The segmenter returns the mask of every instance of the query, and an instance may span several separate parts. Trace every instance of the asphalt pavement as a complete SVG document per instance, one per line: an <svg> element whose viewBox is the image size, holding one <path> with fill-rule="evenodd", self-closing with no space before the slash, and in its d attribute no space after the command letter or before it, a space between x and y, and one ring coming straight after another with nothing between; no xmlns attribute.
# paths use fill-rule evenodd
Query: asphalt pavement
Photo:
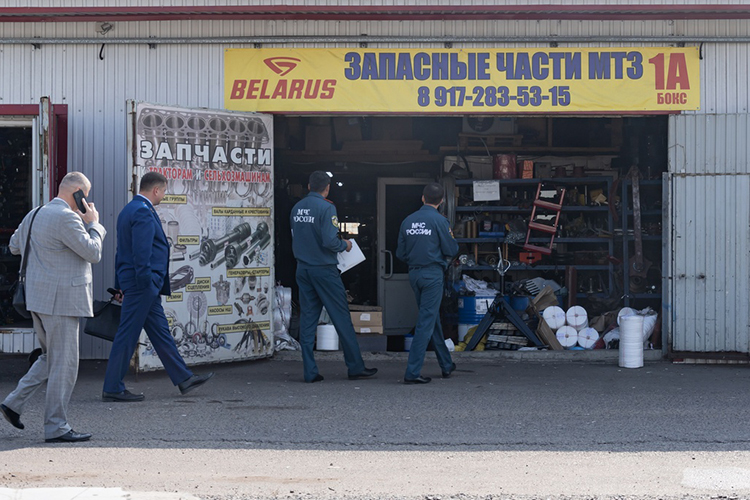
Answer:
<svg viewBox="0 0 750 500"><path fill-rule="evenodd" d="M616 358L567 360L563 357L456 356L458 369L450 379L442 379L433 353L429 353L422 375L434 377L428 385L404 385L401 381L405 366L405 355L367 356L366 364L380 369L373 379L349 381L340 355L320 353L320 371L325 381L305 385L297 353L284 353L276 359L196 367L195 372L216 371L214 379L183 397L162 371L127 376L129 390L147 395L142 403L104 403L99 399L106 362L83 361L68 415L76 431L94 433L91 442L72 445L44 444L42 431L43 393L36 394L21 416L27 428L21 432L0 419L0 485L16 492L38 487L121 487L132 493L187 495L174 498L491 498L681 498L729 495L737 498L750 496L750 435L748 428L750 366L682 365L649 360L642 369L618 368ZM24 357L0 355L0 398L11 391L28 366Z"/></svg>

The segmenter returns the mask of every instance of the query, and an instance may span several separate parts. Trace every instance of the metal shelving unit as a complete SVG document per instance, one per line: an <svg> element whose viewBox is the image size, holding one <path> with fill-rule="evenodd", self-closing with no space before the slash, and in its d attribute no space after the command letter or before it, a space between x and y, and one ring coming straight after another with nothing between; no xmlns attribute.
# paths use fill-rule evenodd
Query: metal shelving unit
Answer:
<svg viewBox="0 0 750 500"><path fill-rule="evenodd" d="M531 213L532 208L525 208L501 206L471 205L465 206L456 207L456 212L486 212L509 213ZM583 207L573 206L575 207L562 206L562 212L604 212L608 211L608 207Z"/></svg>
<svg viewBox="0 0 750 500"><path fill-rule="evenodd" d="M600 186L605 194L609 195L613 182L613 176L593 176L591 177L515 179L499 180L501 188L518 188L535 186L539 184L574 186ZM609 287L611 291L614 287L614 267L611 262L603 265L551 264L513 264L508 271L563 271L570 265L580 271L607 271ZM493 214L530 215L533 207L524 208L498 205L493 202L485 202L480 204L460 205L455 207L456 214L487 213ZM606 237L555 237L555 245L571 244L576 245L594 245L606 250L610 256L614 254L615 242L614 236ZM606 214L606 224L609 234L613 235L614 221L608 206L564 206L561 211L566 214L597 215ZM498 245L507 242L505 237L480 237L476 238L456 238L458 244L479 245L487 244ZM494 266L484 265L477 265L463 268L464 271L492 271ZM456 180L456 187L471 187L476 180ZM530 238L530 242L548 242L549 238ZM576 293L576 298L586 298L591 295L584 293ZM603 297L607 294L596 294Z"/></svg>
<svg viewBox="0 0 750 500"><path fill-rule="evenodd" d="M551 270L564 271L566 267L571 265L540 265L515 264L511 266L510 270L522 271L545 270ZM580 270L589 271L602 270L606 270L610 269L610 265L572 265L574 267ZM496 267L485 265L475 265L477 266L463 267L463 270L467 271L472 270L481 271L494 270Z"/></svg>

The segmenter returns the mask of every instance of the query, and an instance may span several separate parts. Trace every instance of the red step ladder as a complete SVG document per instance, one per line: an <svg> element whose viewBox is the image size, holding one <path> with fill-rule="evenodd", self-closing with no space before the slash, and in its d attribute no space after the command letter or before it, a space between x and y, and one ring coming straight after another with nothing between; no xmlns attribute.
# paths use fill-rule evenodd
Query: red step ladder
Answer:
<svg viewBox="0 0 750 500"><path fill-rule="evenodd" d="M540 198L542 190L542 183L540 183L537 190L530 219L528 225L527 237L523 249L530 251L535 251L547 255L552 254L552 246L557 232L557 228L563 201L566 192L565 188L560 188L556 202L546 201ZM547 234L550 238L548 246L538 246L529 243L533 231ZM541 215L555 215L551 225L536 221L536 216ZM536 214L538 209L542 211L540 214Z"/></svg>

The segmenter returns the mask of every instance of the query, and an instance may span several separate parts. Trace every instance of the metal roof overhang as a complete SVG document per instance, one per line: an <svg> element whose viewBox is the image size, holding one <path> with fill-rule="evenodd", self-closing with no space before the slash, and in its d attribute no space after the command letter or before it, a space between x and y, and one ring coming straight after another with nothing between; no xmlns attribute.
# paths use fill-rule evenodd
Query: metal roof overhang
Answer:
<svg viewBox="0 0 750 500"><path fill-rule="evenodd" d="M657 4L653 5L556 5L500 6L457 5L449 6L285 6L182 6L114 7L28 7L0 8L0 22L68 22L133 21L209 20L329 20L351 21L356 20L380 21L403 20L568 20L685 20L750 19L750 5L725 4L677 5Z"/></svg>

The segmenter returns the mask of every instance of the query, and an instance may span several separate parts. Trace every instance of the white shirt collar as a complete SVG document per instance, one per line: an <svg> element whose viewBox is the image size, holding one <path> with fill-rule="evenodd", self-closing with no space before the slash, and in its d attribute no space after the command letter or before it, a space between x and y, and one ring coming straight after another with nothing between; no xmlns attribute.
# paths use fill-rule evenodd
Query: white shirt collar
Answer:
<svg viewBox="0 0 750 500"><path fill-rule="evenodd" d="M143 198L147 203L149 207L153 209L154 208L153 205L149 199L141 194L137 194L136 196Z"/></svg>

